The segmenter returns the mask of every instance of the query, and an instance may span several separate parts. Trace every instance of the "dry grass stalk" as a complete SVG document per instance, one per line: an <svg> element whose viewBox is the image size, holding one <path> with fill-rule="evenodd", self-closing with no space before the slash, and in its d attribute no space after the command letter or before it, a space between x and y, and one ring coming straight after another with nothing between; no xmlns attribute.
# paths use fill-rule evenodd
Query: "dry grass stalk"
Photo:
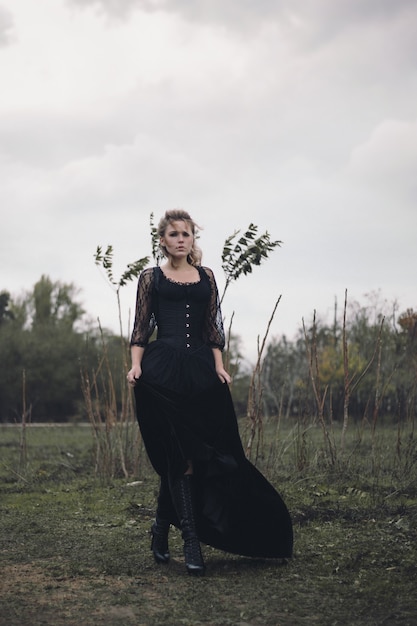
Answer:
<svg viewBox="0 0 417 626"><path fill-rule="evenodd" d="M344 312L343 319L343 353L344 375L344 392L343 415L343 421L341 437L341 447L342 453L345 449L345 439L349 421L349 405L352 394L368 372L374 361L381 343L382 331L385 318L383 316L380 326L373 354L364 368L361 373L354 372L351 376L349 369L349 355L347 333L346 323L347 301L347 290L345 290Z"/></svg>
<svg viewBox="0 0 417 626"><path fill-rule="evenodd" d="M124 357L124 372L121 387L121 398L118 400L111 367L108 356L107 346L100 326L103 352L97 368L91 375L86 371L81 372L81 381L87 415L91 425L95 444L95 473L105 479L110 479L120 474L126 478L138 472L141 452L141 444L133 404L132 391L123 384L127 370L127 361ZM123 341L120 348L126 353L126 346Z"/></svg>
<svg viewBox="0 0 417 626"><path fill-rule="evenodd" d="M328 390L327 384L322 392L320 381L320 371L318 355L317 338L316 311L314 311L313 319L312 342L310 343L305 326L304 319L302 320L303 330L308 360L308 364L310 379L316 404L319 422L323 433L325 443L329 456L331 465L336 464L337 455L337 451L326 424L324 413L325 403Z"/></svg>
<svg viewBox="0 0 417 626"><path fill-rule="evenodd" d="M19 470L22 471L26 470L28 458L27 453L27 439L26 435L27 431L27 423L31 421L31 416L32 406L30 405L29 409L27 409L26 402L26 373L24 369L22 372L22 405L21 428L20 447Z"/></svg>
<svg viewBox="0 0 417 626"><path fill-rule="evenodd" d="M255 462L258 458L260 449L262 444L263 428L262 403L263 389L261 381L262 369L262 357L269 331L281 298L281 294L275 303L272 313L268 322L266 330L261 345L259 345L259 337L258 335L257 357L257 361L252 373L248 394L247 411L247 417L249 425L249 436L246 448L246 454L247 458L251 459L252 448L254 440L257 439L256 457Z"/></svg>

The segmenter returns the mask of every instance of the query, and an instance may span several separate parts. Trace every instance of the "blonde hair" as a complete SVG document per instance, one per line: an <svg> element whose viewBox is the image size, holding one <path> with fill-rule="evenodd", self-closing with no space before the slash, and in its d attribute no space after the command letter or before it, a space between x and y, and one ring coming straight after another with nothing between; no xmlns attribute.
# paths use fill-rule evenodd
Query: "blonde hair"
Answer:
<svg viewBox="0 0 417 626"><path fill-rule="evenodd" d="M165 215L160 219L157 231L160 238L165 236L165 233L168 225L175 221L183 221L188 224L193 235L193 245L187 259L190 264L194 266L201 264L202 256L202 251L196 243L196 239L198 235L198 231L200 228L194 221L189 214L189 213L181 209L173 209L165 212ZM167 251L164 245L159 245L164 256L168 257Z"/></svg>

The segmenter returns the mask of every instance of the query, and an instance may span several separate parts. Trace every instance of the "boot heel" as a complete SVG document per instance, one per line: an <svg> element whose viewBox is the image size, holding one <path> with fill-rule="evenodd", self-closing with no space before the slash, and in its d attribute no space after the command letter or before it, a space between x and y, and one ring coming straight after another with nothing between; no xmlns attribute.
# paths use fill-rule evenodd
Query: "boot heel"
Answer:
<svg viewBox="0 0 417 626"><path fill-rule="evenodd" d="M205 571L205 566L202 555L199 541L197 537L192 537L184 542L184 551L185 561L186 567L188 574L195 576L200 576L204 575Z"/></svg>

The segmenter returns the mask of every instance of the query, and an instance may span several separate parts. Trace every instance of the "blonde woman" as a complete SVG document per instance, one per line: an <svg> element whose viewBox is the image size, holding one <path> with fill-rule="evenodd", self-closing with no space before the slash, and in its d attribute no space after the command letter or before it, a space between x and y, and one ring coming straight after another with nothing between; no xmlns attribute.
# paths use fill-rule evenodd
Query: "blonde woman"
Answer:
<svg viewBox="0 0 417 626"><path fill-rule="evenodd" d="M225 339L216 281L212 271L201 265L201 252L196 243L198 227L186 211L172 210L165 213L158 226L161 250L166 259L164 265L145 269L139 276L135 320L131 341L132 366L128 374L128 382L134 386L138 421L149 458L161 481L155 522L152 526L152 552L157 563L169 563L168 533L171 523L182 530L186 570L193 575L202 575L205 570L200 541L228 552L257 557L290 557L292 553L292 524L287 508L278 493L245 457L238 431L237 422L229 390L230 376L223 366L222 352ZM156 328L156 340L150 341Z"/></svg>

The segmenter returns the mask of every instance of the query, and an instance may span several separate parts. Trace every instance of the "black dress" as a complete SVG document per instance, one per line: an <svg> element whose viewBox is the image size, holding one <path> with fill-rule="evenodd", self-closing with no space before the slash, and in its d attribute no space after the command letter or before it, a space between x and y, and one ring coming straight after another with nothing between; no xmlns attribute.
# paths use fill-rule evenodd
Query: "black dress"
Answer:
<svg viewBox="0 0 417 626"><path fill-rule="evenodd" d="M157 474L171 482L181 477L187 468L189 459L193 460L195 491L195 511L198 536L202 542L228 552L254 557L291 557L293 539L291 518L281 497L267 480L245 457L238 430L237 422L228 385L220 381L215 370L212 348L224 349L224 333L217 289L213 273L209 268L198 267L200 280L194 283L177 283L167 278L159 267L145 269L139 277L135 320L131 344L146 347L142 361L142 374L135 387L137 417L148 456ZM170 523L180 526L173 506ZM148 341L157 326L157 340Z"/></svg>

